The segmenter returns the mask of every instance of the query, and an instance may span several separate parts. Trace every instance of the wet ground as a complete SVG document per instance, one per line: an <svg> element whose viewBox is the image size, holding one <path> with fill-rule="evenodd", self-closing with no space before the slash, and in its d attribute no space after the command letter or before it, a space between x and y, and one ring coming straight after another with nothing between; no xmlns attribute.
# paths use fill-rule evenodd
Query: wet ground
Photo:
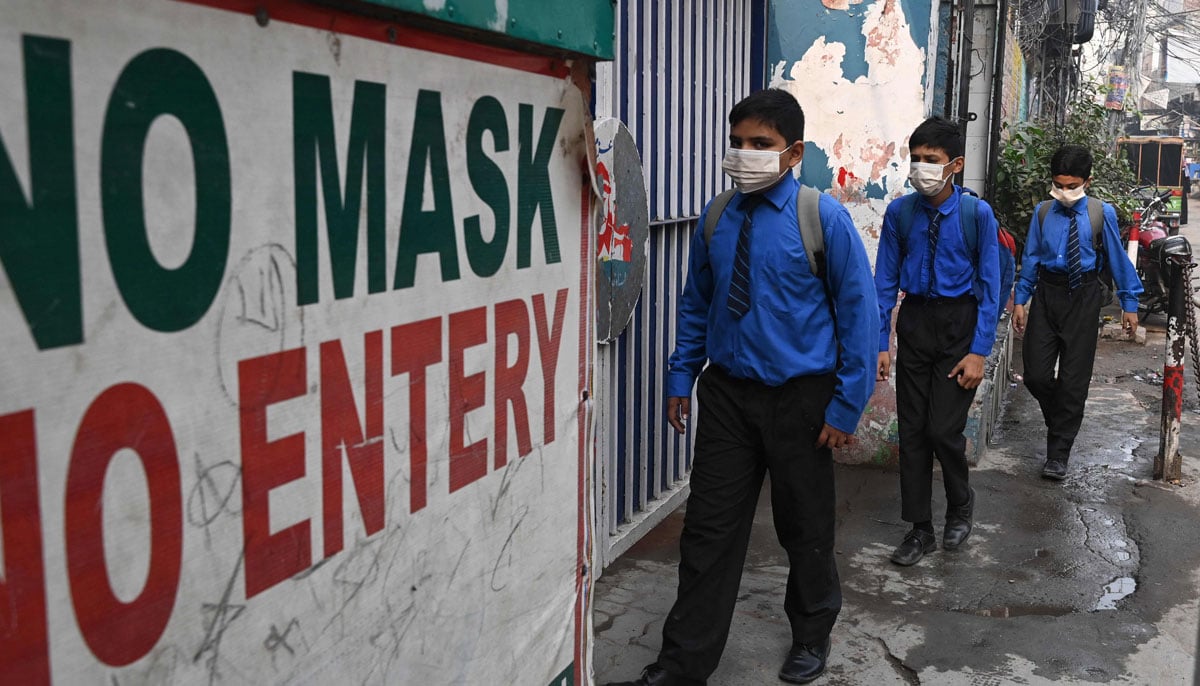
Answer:
<svg viewBox="0 0 1200 686"><path fill-rule="evenodd" d="M1189 361L1181 447L1184 479L1179 485L1151 481L1153 461L1158 448L1165 320L1150 318L1146 345L1101 339L1085 420L1065 483L1048 482L1038 477L1044 457L1044 426L1035 401L1014 379L994 443L971 476L978 497L973 537L957 552L934 552L912 568L896 567L887 558L908 528L899 518L898 473L875 468L838 466L838 557L845 598L823 684L1030 684L1057 683L1189 684L1194 678L1200 601L1200 408ZM606 570L597 584L595 602L596 645L594 661L596 682L634 678L657 654L663 617L674 599L677 544L682 512L678 512ZM774 538L767 496L762 497L729 643L710 684L771 684L791 640L781 605L787 560ZM935 473L935 514L945 511L939 473Z"/></svg>

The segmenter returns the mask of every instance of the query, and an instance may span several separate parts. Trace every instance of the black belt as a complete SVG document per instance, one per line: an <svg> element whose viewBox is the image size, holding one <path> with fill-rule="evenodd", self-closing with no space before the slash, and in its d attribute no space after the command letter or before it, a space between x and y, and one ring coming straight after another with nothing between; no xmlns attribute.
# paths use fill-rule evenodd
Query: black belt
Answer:
<svg viewBox="0 0 1200 686"><path fill-rule="evenodd" d="M957 296L945 297L929 297L911 294L906 294L902 303L911 303L918 306L933 306L954 305L972 303L976 303L976 298L971 292Z"/></svg>
<svg viewBox="0 0 1200 686"><path fill-rule="evenodd" d="M771 388L775 387L754 379L740 377L733 374L727 369L720 365L710 361L705 369L710 370L730 381L742 383L754 384L761 387ZM823 373L797 376L789 378L784 382L785 384L804 380L819 380L836 375L836 372Z"/></svg>
<svg viewBox="0 0 1200 686"><path fill-rule="evenodd" d="M1039 281L1056 286L1069 286L1069 274L1065 272L1054 271L1043 267L1039 267ZM1081 272L1081 283L1088 283L1097 280L1097 272L1093 270L1089 271Z"/></svg>

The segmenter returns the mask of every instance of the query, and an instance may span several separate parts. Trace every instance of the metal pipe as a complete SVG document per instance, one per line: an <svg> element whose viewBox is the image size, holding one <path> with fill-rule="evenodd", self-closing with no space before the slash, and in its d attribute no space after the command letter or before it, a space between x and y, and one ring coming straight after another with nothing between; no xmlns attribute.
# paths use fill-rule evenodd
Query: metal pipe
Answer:
<svg viewBox="0 0 1200 686"><path fill-rule="evenodd" d="M992 95L987 174L985 197L995 198L995 175L998 165L1001 127L1002 129L1004 72L1007 29L1008 0L998 0L996 15L996 38L993 52L994 70L992 82Z"/></svg>
<svg viewBox="0 0 1200 686"><path fill-rule="evenodd" d="M1183 236L1171 236L1161 243L1154 258L1158 259L1161 268L1166 270L1169 297L1166 347L1164 363L1162 407L1160 427L1160 446L1154 462L1154 479L1166 481L1178 481L1181 477L1181 457L1178 449L1180 439L1186 342L1186 308L1192 305L1184 278L1185 272L1184 266L1191 262L1191 246Z"/></svg>

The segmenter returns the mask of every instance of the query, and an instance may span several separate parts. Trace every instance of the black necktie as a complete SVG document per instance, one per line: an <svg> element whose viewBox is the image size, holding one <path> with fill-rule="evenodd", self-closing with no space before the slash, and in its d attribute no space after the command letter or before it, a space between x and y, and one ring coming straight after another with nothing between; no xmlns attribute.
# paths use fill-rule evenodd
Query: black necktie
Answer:
<svg viewBox="0 0 1200 686"><path fill-rule="evenodd" d="M750 243L753 211L762 202L762 197L757 195L744 196L741 205L744 215L737 242L727 301L727 308L735 319L739 319L749 311L751 298L750 293Z"/></svg>
<svg viewBox="0 0 1200 686"><path fill-rule="evenodd" d="M1075 210L1067 208L1062 208L1063 212L1069 215L1069 225L1067 245L1068 284L1071 291L1080 287L1082 280L1082 264L1080 248L1080 241Z"/></svg>
<svg viewBox="0 0 1200 686"><path fill-rule="evenodd" d="M928 238L929 283L926 296L931 298L937 296L936 287L936 250L942 216L939 211L934 210L927 230Z"/></svg>

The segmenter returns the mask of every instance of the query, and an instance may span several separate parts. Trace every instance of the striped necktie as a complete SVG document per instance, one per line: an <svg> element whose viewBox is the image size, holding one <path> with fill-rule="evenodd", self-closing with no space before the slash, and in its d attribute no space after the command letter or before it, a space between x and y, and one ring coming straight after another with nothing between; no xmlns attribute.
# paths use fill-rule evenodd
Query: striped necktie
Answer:
<svg viewBox="0 0 1200 686"><path fill-rule="evenodd" d="M1080 240L1077 222L1077 216L1075 210L1068 208L1062 208L1063 212L1069 216L1069 225L1067 247L1067 268L1069 289L1073 291L1080 287L1082 280L1082 264L1080 246Z"/></svg>
<svg viewBox="0 0 1200 686"><path fill-rule="evenodd" d="M739 319L749 311L751 299L750 292L750 244L753 212L763 199L761 195L748 195L743 198L740 206L744 213L744 217L738 237L727 301L727 308L735 319Z"/></svg>
<svg viewBox="0 0 1200 686"><path fill-rule="evenodd" d="M939 235L942 214L935 209L932 213L927 231L928 237L928 264L929 282L926 297L932 298L937 296L936 285L936 251Z"/></svg>

